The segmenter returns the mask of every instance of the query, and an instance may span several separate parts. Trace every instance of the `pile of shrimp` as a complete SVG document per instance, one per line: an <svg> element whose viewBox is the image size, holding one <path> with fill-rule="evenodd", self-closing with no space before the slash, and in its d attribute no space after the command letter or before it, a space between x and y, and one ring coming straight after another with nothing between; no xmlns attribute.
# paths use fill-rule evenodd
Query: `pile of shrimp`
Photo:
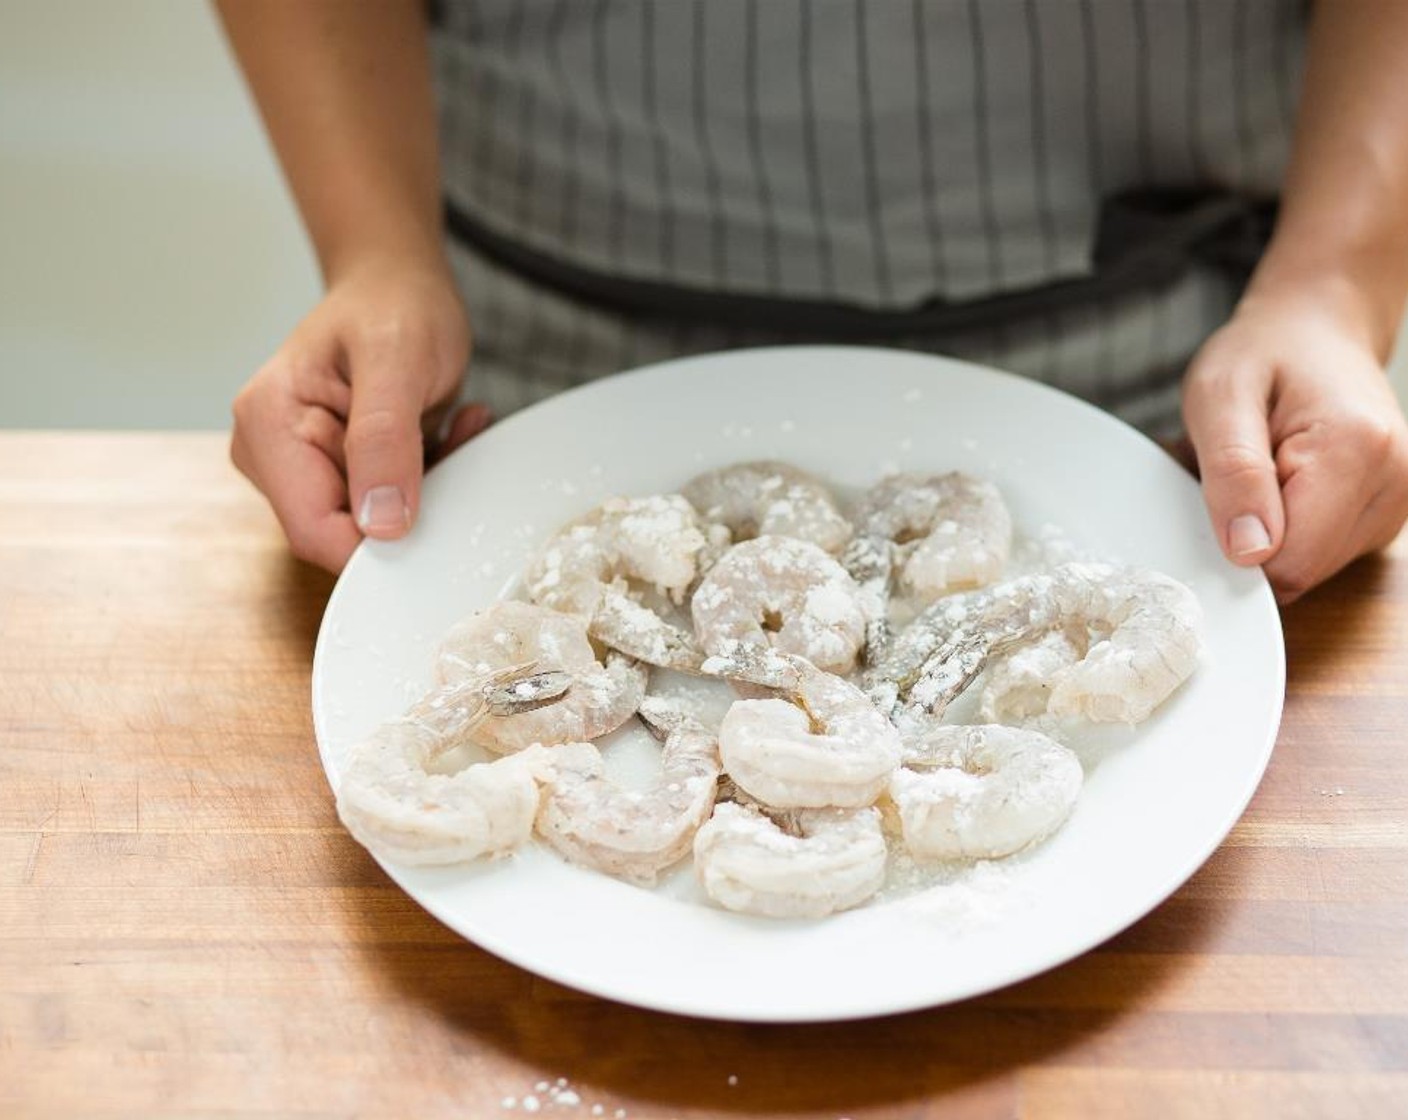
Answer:
<svg viewBox="0 0 1408 1120"><path fill-rule="evenodd" d="M1076 808L1085 776L1079 757L1059 740L1063 728L1093 723L1136 724L1148 718L1195 671L1201 650L1199 605L1189 588L1160 573L1111 564L1072 562L1013 576L1013 522L996 486L961 472L892 475L847 505L820 479L782 462L747 462L708 471L667 495L612 499L564 526L542 544L522 575L522 599L495 603L453 627L437 656L434 686L404 714L353 748L338 785L338 812L353 836L384 860L441 865L506 854L535 837L572 863L648 887L689 858L707 898L728 910L774 918L815 918L860 905L876 895L897 852L921 863L1004 859L1051 838ZM644 789L612 781L598 741L638 719L660 743L658 772ZM655 669L726 681L737 696L718 721L651 687ZM971 689L980 723L945 720L950 704Z"/></svg>

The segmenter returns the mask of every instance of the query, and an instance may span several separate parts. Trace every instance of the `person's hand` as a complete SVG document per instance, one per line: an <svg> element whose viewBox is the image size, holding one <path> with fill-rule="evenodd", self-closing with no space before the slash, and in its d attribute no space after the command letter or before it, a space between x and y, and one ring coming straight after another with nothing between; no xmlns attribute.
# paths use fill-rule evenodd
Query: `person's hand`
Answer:
<svg viewBox="0 0 1408 1120"><path fill-rule="evenodd" d="M391 539L405 535L417 516L427 434L432 440L456 394L469 354L469 324L451 278L442 266L368 261L339 278L268 363L253 376L234 401L231 459L267 497L296 555L332 571L340 571L363 535ZM491 419L484 406L472 405L458 411L436 451L445 452L484 429Z"/></svg>
<svg viewBox="0 0 1408 1120"><path fill-rule="evenodd" d="M1195 452L1206 503L1224 553L1237 565L1261 565L1281 602L1290 602L1361 555L1390 544L1408 517L1408 426L1373 348L1322 302L1246 299L1228 324L1209 339L1193 360L1184 383L1183 406L1186 428Z"/></svg>

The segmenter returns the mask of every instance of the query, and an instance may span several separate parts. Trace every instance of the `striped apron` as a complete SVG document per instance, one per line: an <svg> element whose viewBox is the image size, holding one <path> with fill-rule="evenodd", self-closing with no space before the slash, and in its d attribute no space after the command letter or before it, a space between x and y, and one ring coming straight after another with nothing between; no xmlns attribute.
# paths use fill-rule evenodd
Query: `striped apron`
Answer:
<svg viewBox="0 0 1408 1120"><path fill-rule="evenodd" d="M791 342L864 342L955 355L1031 376L1089 399L1156 435L1177 430L1178 381L1192 352L1228 315L1266 239L1284 170L1303 62L1303 0L442 0L435 12L433 44L451 257L474 323L475 351L467 393L505 414L563 388L648 361L739 346Z"/></svg>

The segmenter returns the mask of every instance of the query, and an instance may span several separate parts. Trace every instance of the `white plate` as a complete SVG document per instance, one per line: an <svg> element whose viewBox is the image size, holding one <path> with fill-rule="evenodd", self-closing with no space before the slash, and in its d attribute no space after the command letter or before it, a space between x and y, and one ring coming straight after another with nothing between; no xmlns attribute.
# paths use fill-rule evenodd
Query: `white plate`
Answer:
<svg viewBox="0 0 1408 1120"><path fill-rule="evenodd" d="M1207 613L1207 651L1199 672L1154 718L1101 755L1071 820L1051 841L975 886L943 887L814 922L749 919L575 869L536 847L494 864L432 870L386 867L396 882L438 919L493 954L571 987L644 1007L732 1020L801 1021L863 1017L940 1004L1000 987L1069 960L1132 924L1182 884L1220 843L1249 801L1269 758L1282 709L1284 658L1278 612L1261 573L1236 569L1220 556L1194 482L1150 441L1098 410L1042 385L953 360L877 349L810 347L751 350L674 361L573 390L510 418L450 457L426 479L420 524L405 542L361 545L335 588L319 636L313 674L314 720L324 765L334 786L344 750L428 686L436 642L456 619L504 594L529 550L557 525L611 495L668 492L702 469L747 458L780 457L847 486L864 486L893 469L965 469L995 480L1007 497L1018 527L1032 533L1052 523L1093 553L1159 568L1194 587Z"/></svg>

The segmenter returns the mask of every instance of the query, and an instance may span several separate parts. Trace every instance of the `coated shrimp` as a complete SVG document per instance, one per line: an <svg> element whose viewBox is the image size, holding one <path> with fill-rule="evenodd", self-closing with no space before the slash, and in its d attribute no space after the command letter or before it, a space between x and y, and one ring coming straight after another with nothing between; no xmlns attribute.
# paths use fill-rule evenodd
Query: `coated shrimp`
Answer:
<svg viewBox="0 0 1408 1120"><path fill-rule="evenodd" d="M691 606L696 633L704 650L712 655L739 643L800 655L826 671L845 672L852 668L865 636L866 618L859 588L836 560L813 544L787 537L762 536L735 546L718 561L696 590Z"/></svg>
<svg viewBox="0 0 1408 1120"><path fill-rule="evenodd" d="M729 910L773 918L816 918L859 905L877 891L884 880L887 852L878 810L871 807L850 810L830 808L771 813L754 806L730 802L720 803L694 837L695 869L708 897Z"/></svg>
<svg viewBox="0 0 1408 1120"><path fill-rule="evenodd" d="M891 777L890 794L899 814L905 843L910 852L922 858L1000 858L1043 840L1061 826L1072 811L1083 785L1083 769L1073 752L1039 732L996 725L956 726L939 724L906 745L905 764Z"/></svg>
<svg viewBox="0 0 1408 1120"><path fill-rule="evenodd" d="M900 761L901 744L898 732L859 688L844 679L818 669L804 659L740 644L705 662L705 671L779 690L790 699L739 700L728 709L719 729L720 750L726 772L743 791L773 807L857 807L870 804L883 792Z"/></svg>
<svg viewBox="0 0 1408 1120"><path fill-rule="evenodd" d="M1085 620L1097 637L1082 658L1055 678L1047 711L1055 716L1077 716L1091 721L1136 724L1148 718L1195 670L1201 657L1202 608L1191 590L1185 585L1161 573L1117 569L1111 581L1073 580L1063 605L1071 618Z"/></svg>
<svg viewBox="0 0 1408 1120"><path fill-rule="evenodd" d="M641 590L650 587L678 603L697 578L700 558L708 543L691 505L677 494L634 499L615 498L560 529L532 558L525 573L525 592L536 604L584 617L591 637L633 658L664 667L696 672L702 655L691 635L668 622L640 601Z"/></svg>
<svg viewBox="0 0 1408 1120"><path fill-rule="evenodd" d="M861 648L861 659L867 665L875 665L884 657L894 636L890 621L890 586L894 576L894 547L887 538L857 533L841 554L841 565L859 589L858 601L865 620L865 639Z"/></svg>
<svg viewBox="0 0 1408 1120"><path fill-rule="evenodd" d="M506 672L468 677L432 689L403 716L387 723L351 750L337 787L337 812L350 833L377 856L401 864L445 864L504 853L528 839L539 804L539 783L549 775L548 751L535 746L509 757L471 765L453 774L433 771L437 759L451 748L465 743L478 721L490 715L505 718L557 700L568 683L561 672L529 673L524 666Z"/></svg>
<svg viewBox="0 0 1408 1120"><path fill-rule="evenodd" d="M761 536L782 536L805 540L832 554L839 551L851 537L852 525L844 518L828 488L817 478L789 464L773 461L742 462L701 474L686 483L681 492L706 521L727 527L735 543Z"/></svg>
<svg viewBox="0 0 1408 1120"><path fill-rule="evenodd" d="M871 697L881 704L897 696L896 718L940 717L948 704L986 667L991 657L1037 641L1054 629L1087 631L1093 638L1083 658L1057 674L1046 710L1056 716L1080 716L1091 721L1137 723L1148 717L1196 668L1201 648L1201 609L1189 588L1160 573L1102 564L1071 563L1038 575L1024 577L921 615L891 651L891 660L871 679Z"/></svg>
<svg viewBox="0 0 1408 1120"><path fill-rule="evenodd" d="M445 684L474 679L525 663L564 673L572 687L554 701L525 710L490 713L472 729L473 742L499 753L512 753L536 743L546 745L593 739L607 734L631 718L644 696L648 674L644 667L619 654L608 653L604 666L596 657L582 619L543 607L505 600L476 613L456 625L446 637L437 660L437 678Z"/></svg>
<svg viewBox="0 0 1408 1120"><path fill-rule="evenodd" d="M1088 633L1076 634L1057 629L1048 633L1034 644L1016 649L989 665L978 712L979 720L984 723L1019 724L1047 713L1053 688L1062 675L1084 655L1088 644Z"/></svg>
<svg viewBox="0 0 1408 1120"><path fill-rule="evenodd" d="M653 886L661 872L689 852L694 835L713 807L720 765L716 735L673 705L648 696L638 714L654 734L663 741L661 774L647 790L624 790L604 777L601 752L591 743L572 743L553 750L553 771L537 819L538 834L568 860L644 886Z"/></svg>
<svg viewBox="0 0 1408 1120"><path fill-rule="evenodd" d="M1013 523L999 489L991 483L960 472L935 475L897 474L881 481L863 496L856 511L859 535L897 545L900 588L924 602L963 588L983 587L999 577L1009 558Z"/></svg>

